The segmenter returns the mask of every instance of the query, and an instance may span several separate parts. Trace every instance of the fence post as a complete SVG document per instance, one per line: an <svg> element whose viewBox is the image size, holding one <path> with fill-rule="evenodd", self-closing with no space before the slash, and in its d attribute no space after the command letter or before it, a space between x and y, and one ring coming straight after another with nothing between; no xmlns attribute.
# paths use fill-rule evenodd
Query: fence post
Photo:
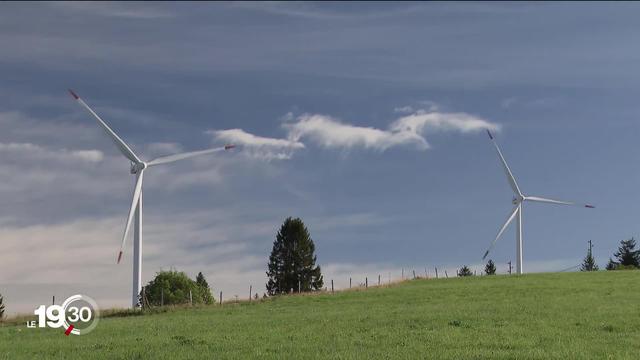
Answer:
<svg viewBox="0 0 640 360"><path fill-rule="evenodd" d="M427 267L425 267L425 278L428 279L428 276Z"/></svg>
<svg viewBox="0 0 640 360"><path fill-rule="evenodd" d="M404 268L402 268L401 279L402 280L404 280Z"/></svg>
<svg viewBox="0 0 640 360"><path fill-rule="evenodd" d="M436 279L440 278L438 276L438 270L436 266L435 269Z"/></svg>
<svg viewBox="0 0 640 360"><path fill-rule="evenodd" d="M352 286L352 279L350 276L349 281L349 287L351 290Z"/></svg>
<svg viewBox="0 0 640 360"><path fill-rule="evenodd" d="M366 276L365 281L365 288L368 288L368 279Z"/></svg>
<svg viewBox="0 0 640 360"><path fill-rule="evenodd" d="M220 291L219 296L219 302L222 307L223 302L222 301L222 291Z"/></svg>
<svg viewBox="0 0 640 360"><path fill-rule="evenodd" d="M415 268L413 271L413 279L415 280L416 279Z"/></svg>
<svg viewBox="0 0 640 360"><path fill-rule="evenodd" d="M192 296L192 292L190 289L189 294L190 305L193 306Z"/></svg>
<svg viewBox="0 0 640 360"><path fill-rule="evenodd" d="M161 289L161 306L165 305L164 304L164 300L163 289Z"/></svg>
<svg viewBox="0 0 640 360"><path fill-rule="evenodd" d="M55 305L55 295L53 295L52 298L52 305Z"/></svg>
<svg viewBox="0 0 640 360"><path fill-rule="evenodd" d="M378 286L382 285L381 284L381 277L379 273L378 278Z"/></svg>
<svg viewBox="0 0 640 360"><path fill-rule="evenodd" d="M298 284L298 292L301 293L301 282L299 279Z"/></svg>
<svg viewBox="0 0 640 360"><path fill-rule="evenodd" d="M448 277L448 275L446 270L445 269L445 275L447 279Z"/></svg>
<svg viewBox="0 0 640 360"><path fill-rule="evenodd" d="M252 285L250 285L249 298L249 302L251 302L252 298Z"/></svg>
<svg viewBox="0 0 640 360"><path fill-rule="evenodd" d="M334 282L332 278L331 283L331 291L333 295L334 292Z"/></svg>

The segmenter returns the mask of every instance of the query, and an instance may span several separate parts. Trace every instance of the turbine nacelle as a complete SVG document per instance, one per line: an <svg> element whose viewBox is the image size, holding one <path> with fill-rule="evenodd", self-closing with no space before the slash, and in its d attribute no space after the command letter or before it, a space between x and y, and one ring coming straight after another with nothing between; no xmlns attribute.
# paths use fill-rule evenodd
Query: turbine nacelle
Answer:
<svg viewBox="0 0 640 360"><path fill-rule="evenodd" d="M521 196L514 196L512 199L512 203L513 205L517 205L521 203L525 198Z"/></svg>
<svg viewBox="0 0 640 360"><path fill-rule="evenodd" d="M132 161L130 169L131 174L137 174L141 171L147 168L147 164L145 162L133 163Z"/></svg>

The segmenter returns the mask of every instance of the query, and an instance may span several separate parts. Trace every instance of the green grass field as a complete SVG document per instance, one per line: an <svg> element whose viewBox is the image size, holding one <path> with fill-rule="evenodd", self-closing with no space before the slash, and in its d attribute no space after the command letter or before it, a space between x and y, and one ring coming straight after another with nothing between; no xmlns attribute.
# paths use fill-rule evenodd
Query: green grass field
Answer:
<svg viewBox="0 0 640 360"><path fill-rule="evenodd" d="M596 273L559 273L408 281L388 287L309 296L287 296L261 302L181 309L139 316L103 318L94 332L84 336L65 336L60 329L27 329L25 325L6 325L0 328L0 359L82 358L87 359L236 359L257 358L414 359L418 358L441 359L640 359L640 271L601 271Z"/></svg>

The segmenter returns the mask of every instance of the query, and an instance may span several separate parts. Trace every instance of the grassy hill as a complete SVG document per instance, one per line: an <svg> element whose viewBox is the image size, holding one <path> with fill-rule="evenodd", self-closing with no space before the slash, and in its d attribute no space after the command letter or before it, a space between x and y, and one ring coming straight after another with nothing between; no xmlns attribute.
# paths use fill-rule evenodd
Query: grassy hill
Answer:
<svg viewBox="0 0 640 360"><path fill-rule="evenodd" d="M0 359L72 358L97 359L130 359L261 358L412 359L419 358L442 359L577 359L640 359L640 271L601 272L594 273L560 273L407 281L390 287L308 296L287 296L256 303L181 309L151 315L103 318L94 332L84 336L64 336L61 330L27 329L24 325L0 327Z"/></svg>

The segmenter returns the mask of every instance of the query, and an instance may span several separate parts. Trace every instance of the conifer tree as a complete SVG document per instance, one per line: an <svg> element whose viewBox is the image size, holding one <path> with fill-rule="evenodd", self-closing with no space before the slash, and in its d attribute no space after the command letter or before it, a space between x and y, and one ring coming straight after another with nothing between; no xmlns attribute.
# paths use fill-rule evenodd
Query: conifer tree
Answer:
<svg viewBox="0 0 640 360"><path fill-rule="evenodd" d="M580 271L598 271L599 269L598 265L596 264L595 260L592 255L592 248L591 241L589 241L589 247L588 252L582 263Z"/></svg>
<svg viewBox="0 0 640 360"><path fill-rule="evenodd" d="M490 259L487 263L485 267L484 271L486 275L495 275L496 273L496 268L494 262Z"/></svg>
<svg viewBox="0 0 640 360"><path fill-rule="evenodd" d="M460 269L458 270L457 274L459 277L472 276L473 276L473 274L469 268L465 265Z"/></svg>
<svg viewBox="0 0 640 360"><path fill-rule="evenodd" d="M315 246L307 229L301 219L288 217L284 222L277 234L273 246L268 265L266 289L269 295L274 295L292 292L304 292L316 290L323 287L323 278L320 267L316 265Z"/></svg>
<svg viewBox="0 0 640 360"><path fill-rule="evenodd" d="M634 268L640 268L640 250L635 250L636 244L635 240L632 236L632 238L627 240L622 240L617 252L614 255L616 259L616 263L623 267Z"/></svg>
<svg viewBox="0 0 640 360"><path fill-rule="evenodd" d="M605 268L607 270L615 270L617 269L619 264L614 261L610 258Z"/></svg>
<svg viewBox="0 0 640 360"><path fill-rule="evenodd" d="M196 278L196 283L200 289L201 291L203 302L206 304L212 304L214 301L213 297L212 292L207 281L202 273L203 272L199 272Z"/></svg>

